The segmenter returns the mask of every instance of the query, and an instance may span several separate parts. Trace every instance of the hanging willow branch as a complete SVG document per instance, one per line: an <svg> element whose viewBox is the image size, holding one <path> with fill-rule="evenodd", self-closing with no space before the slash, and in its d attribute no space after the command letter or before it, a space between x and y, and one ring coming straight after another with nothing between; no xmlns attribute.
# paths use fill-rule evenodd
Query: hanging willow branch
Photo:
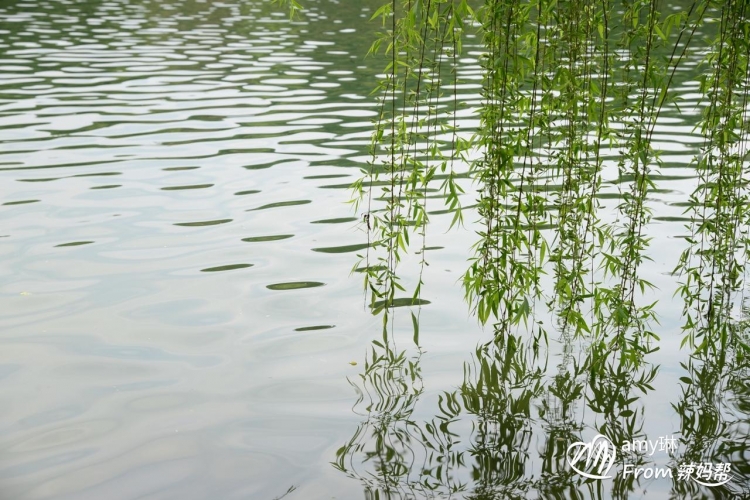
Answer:
<svg viewBox="0 0 750 500"><path fill-rule="evenodd" d="M454 160L462 157L467 145L456 135L455 116L457 102L443 99L442 83L448 79L446 61L454 61L460 49L464 18L471 16L471 10L465 2L457 3L450 0L394 0L377 10L372 19L381 19L384 31L371 48L370 54L378 54L383 47L388 60L385 75L377 90L381 104L371 147L372 158L369 168L355 185L355 206L367 203L368 253L360 258L365 261L365 286L370 291L373 313L383 312L384 336L390 317L389 309L397 303L397 293L406 291L397 272L398 265L416 235L424 247L428 218L426 206L428 187L433 179L442 178L441 191L448 206L457 211L453 223L461 222L459 196L463 192L456 180ZM418 305L422 281L420 271L417 283L409 301ZM382 202L382 208L374 208L374 202ZM372 190L377 187L381 190L378 197ZM421 270L426 262L422 251ZM454 97L456 81L453 72ZM450 141L445 140L445 133L450 135Z"/></svg>
<svg viewBox="0 0 750 500"><path fill-rule="evenodd" d="M497 338L514 334L519 330L546 337L543 319L550 310L561 319L557 324L564 335L588 336L617 357L624 370L638 366L645 355L657 349L658 336L652 331L655 303L644 303L645 293L654 286L642 275L643 264L650 259L650 194L655 189L654 176L662 162L652 140L663 108L677 106L673 77L686 59L696 32L714 11L722 21L706 61L710 68L700 85L708 102L700 128L706 140L697 168L700 184L691 197L693 208L690 243L677 268L683 279L680 291L685 299L687 342L700 349L701 330L719 330L739 288L750 249L746 158L748 73L748 6L741 0L695 0L676 13L662 0L486 0L475 10L462 0L393 0L375 12L384 29L370 52L387 56L385 75L378 89L380 108L372 143L372 161L355 187L357 206L366 206L369 244L364 276L374 313L383 311L384 330L390 321L390 308L402 299L418 305L425 263L428 194L436 181L455 225L462 222L460 175L463 167L477 185L478 238L463 282L467 298L481 323L493 323ZM479 125L469 140L456 118L460 105L457 70L463 38L471 27L480 36L482 81ZM416 240L421 253L418 277L409 293L397 268ZM618 203L613 211L602 199L606 171L617 171Z"/></svg>
<svg viewBox="0 0 750 500"><path fill-rule="evenodd" d="M747 161L748 136L750 128L747 115L750 71L750 45L747 40L750 33L750 7L745 1L716 1L716 14L720 21L720 27L705 62L709 69L701 78L701 90L707 103L699 126L705 140L696 167L699 185L690 197L691 215L689 246L684 252L676 269L684 279L679 291L684 299L685 330L689 333L682 341L698 352L725 347L729 337L733 307L741 290L749 255L748 225L750 221L750 168Z"/></svg>

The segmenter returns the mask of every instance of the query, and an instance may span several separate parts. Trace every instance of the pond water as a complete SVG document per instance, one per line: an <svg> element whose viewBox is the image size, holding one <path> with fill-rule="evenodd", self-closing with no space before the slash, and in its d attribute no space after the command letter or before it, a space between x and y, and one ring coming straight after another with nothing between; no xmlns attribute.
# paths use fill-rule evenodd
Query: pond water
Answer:
<svg viewBox="0 0 750 500"><path fill-rule="evenodd" d="M0 294L0 496L4 499L172 499L377 498L373 492L389 483L393 498L466 497L479 498L576 497L575 492L525 481L545 476L550 419L524 417L522 409L490 425L467 410L467 392L447 406L445 396L463 385L465 364L477 361L476 346L493 336L470 315L459 283L475 236L471 226L446 232L451 215L435 213L420 318L420 349L413 347L408 308L398 309L399 345L419 371L413 379L387 363L365 364L381 331L381 319L366 308L361 273L351 271L367 239L361 216L348 205L349 187L364 167L376 105L371 95L381 63L364 57L378 26L367 22L380 1L305 0L306 15L295 23L267 1L123 0L24 0L0 3ZM647 360L661 368L652 388L632 405L649 439L680 434L681 419L673 407L683 401L686 352L680 349L681 307L670 272L684 246L684 201L696 183L689 164L701 139L693 133L697 85L684 82L683 115L669 109L655 136L666 163L653 198L653 260L641 268L657 287L660 351ZM467 91L462 127L477 126L472 111L480 85L476 54L469 48L460 69ZM540 362L542 373L553 374L580 355L580 344L552 339L547 363ZM668 498L672 480L640 479L629 497ZM596 420L581 402L576 409L587 423ZM484 432L496 446L476 446ZM657 453L652 461L666 466L669 456ZM613 496L606 481L601 491L592 496ZM508 442L526 451L520 460ZM467 182L466 205L475 198ZM440 426L441 414L453 427Z"/></svg>

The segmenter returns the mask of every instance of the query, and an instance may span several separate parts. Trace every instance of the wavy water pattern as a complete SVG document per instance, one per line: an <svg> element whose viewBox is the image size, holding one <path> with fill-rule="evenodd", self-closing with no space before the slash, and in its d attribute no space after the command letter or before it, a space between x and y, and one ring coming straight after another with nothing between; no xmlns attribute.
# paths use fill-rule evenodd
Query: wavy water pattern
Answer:
<svg viewBox="0 0 750 500"><path fill-rule="evenodd" d="M350 227L310 224L329 219L350 221L351 211L340 198L324 196L317 187L332 178L353 179L366 155L367 135L376 107L367 97L375 74L363 63L361 48L371 31L351 28L370 16L370 6L312 2L305 18L290 24L286 14L266 1L122 0L27 0L0 4L0 208L2 212L0 338L0 404L4 408L0 423L0 497L5 499L250 498L275 498L311 474L328 475L324 451L335 443L350 393L343 377L371 319L365 310L341 317L360 286L348 278L348 256L323 258L311 249L360 238ZM306 481L316 489L326 482Z"/></svg>
<svg viewBox="0 0 750 500"><path fill-rule="evenodd" d="M422 300L398 296L393 303L366 303L355 255L370 251L363 209L353 214L346 189L368 163L371 128L378 107L371 94L384 63L364 56L379 26L367 22L381 1L305 0L306 13L295 21L267 0L23 0L0 3L0 377L0 498L60 500L162 498L273 499L293 488L288 498L362 497L360 485L333 470L328 463L361 421L351 409L356 397L346 378L359 374L355 366L383 325L371 312L387 306L406 320L405 342L411 342L411 314L421 304L421 337L425 350L423 375L429 398L460 383L463 363L484 333L467 314L458 282L476 235L469 228L446 233L451 216L432 189L426 205L436 228L430 231ZM673 291L664 270L679 254L686 233L683 202L697 181L688 165L701 142L693 133L697 86L681 81L683 115L670 109L653 134L666 162L653 195L656 260L644 266L665 298ZM481 82L478 41L469 38L459 66L461 108L456 114L463 132L476 126ZM624 179L617 179L616 151L608 151L601 202L614 207ZM663 363L677 368L676 337L664 335ZM662 302L665 329L677 331L678 304ZM470 179L462 173L466 208L477 201ZM655 414L669 409L669 402L662 396L647 401ZM659 380L671 394L677 375ZM450 103L441 99L437 108L446 112Z"/></svg>

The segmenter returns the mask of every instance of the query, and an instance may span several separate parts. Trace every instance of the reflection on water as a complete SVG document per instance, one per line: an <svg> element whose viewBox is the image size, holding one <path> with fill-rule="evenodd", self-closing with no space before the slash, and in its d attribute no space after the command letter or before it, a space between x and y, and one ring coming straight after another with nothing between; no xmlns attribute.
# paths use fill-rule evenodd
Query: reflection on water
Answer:
<svg viewBox="0 0 750 500"><path fill-rule="evenodd" d="M679 442L674 448L662 446L661 436L648 436L643 430L644 407L640 395L650 393L658 369L647 363L635 369L602 344L593 343L581 349L582 355L573 356L572 341L566 334L560 339L563 347L556 370L548 370L549 358L539 336L501 338L479 346L464 367L464 380L457 391L441 393L433 403L434 417L422 418L416 406L426 391L420 368L423 352L397 351L386 333L383 340L374 341L358 381L353 383L358 396L354 410L364 418L349 441L336 452L334 467L362 484L366 498L451 498L457 495L462 498L628 498L649 493L659 498L744 498L750 493L747 460L750 453L749 428L747 319L735 324L733 344L709 355L692 357L684 368L689 374L680 378L683 396L675 406L682 424L673 434ZM618 446L611 481L588 480L570 467L570 446L587 440L592 428ZM709 486L679 475L686 467L706 465L730 464L730 481L720 485L708 478ZM624 470L665 469L672 476L635 475ZM642 448L625 443L656 443ZM661 457L654 451L667 451Z"/></svg>
<svg viewBox="0 0 750 500"><path fill-rule="evenodd" d="M704 112L703 137L686 131L691 119L672 107L660 118L656 106L631 123L626 115L606 123L618 129L617 139L601 128L612 149L595 147L596 168L586 169L586 132L576 131L586 104L559 92L579 69L603 64L607 86L610 64L625 66L623 79L643 76L643 102L650 91L652 67L631 67L637 44L630 38L611 59L606 14L599 30L605 47L600 55L593 29L580 36L588 47L584 62L562 50L561 60L572 61L567 72L550 70L545 54L559 49L548 37L539 42L544 9L530 22L510 4L492 3L485 15L485 41L482 120L475 176L481 190L476 252L463 283L480 323L495 321L492 341L481 345L464 365L462 385L455 391L429 385L421 366L430 356L419 340L426 330L412 313L416 355L397 348L405 336L389 308L395 294L407 291L401 280L411 278L415 298L424 293L421 271L395 269L407 251L410 225L419 238L432 164L446 165L465 150L429 130L430 120L450 122L454 107L423 89L441 69L423 54L412 58L409 23L422 23L426 34L440 21L453 25L427 4L424 11L404 14L406 27L383 36L396 49L403 42L405 71L397 71L396 56L382 87L384 111L378 124L375 165L365 179L387 185L380 192L363 189L362 202L375 217L374 256L361 257L366 273L376 261L382 272L368 273L374 313L382 313L383 333L374 343L357 389L364 419L346 445L337 451L334 467L362 484L366 498L719 498L746 497L745 456L746 413L724 399L748 350L740 322L729 315L747 269L746 221L739 215L747 209L744 103L720 116L711 108ZM691 102L692 117L702 112L694 87L714 74L693 71L706 47L686 51L687 62L670 76ZM680 316L663 296L677 285L683 307L685 342L649 330L658 303L674 323ZM654 148L666 152L663 173L651 175L651 126L643 116L653 116ZM700 90L745 99L744 84L731 82L732 89ZM663 270L678 247L687 248L674 274ZM745 27L745 17L721 11L723 24ZM562 13L553 15L563 39L573 31ZM715 151L694 161L689 153L700 143ZM731 129L722 143L713 126L726 122ZM536 122L534 94L540 89L542 121ZM626 109L636 85L621 87ZM686 220L689 233L688 237L672 229ZM651 203L659 207L655 225L650 225ZM660 280L651 293L643 276ZM640 127L649 129L649 143L641 143ZM691 217L672 213L671 207L686 208ZM424 238L417 254L445 246L426 246ZM427 47L434 38L416 39L416 46ZM556 338L548 338L545 323L553 324ZM401 306L423 305L405 297ZM562 42L576 54L580 44ZM534 61L518 56L526 48ZM653 238L656 251L644 253ZM584 80L599 69L583 70ZM561 81L547 87L551 74ZM651 57L651 32L645 58ZM673 388L684 387L680 401ZM745 59L737 81L745 77ZM670 419L683 420L678 430ZM588 91L577 86L570 95ZM605 91L600 102L612 101ZM638 32L635 12L632 33ZM583 128L596 135L588 122Z"/></svg>
<svg viewBox="0 0 750 500"><path fill-rule="evenodd" d="M374 341L358 383L352 383L359 396L354 410L365 417L348 442L336 452L335 468L360 481L368 498L450 498L459 493L461 498L629 498L634 490L647 488L642 478L617 474L613 482L593 481L575 473L569 465L569 447L590 437L591 427L614 443L625 443L643 439L640 398L632 392L633 385L648 387L657 370L647 364L634 371L598 344L586 346L580 359L574 359L570 337L566 334L561 340L564 347L556 370L549 370L549 356L540 332L524 340L521 336L496 336L493 341L479 346L464 367L464 379L458 390L442 393L437 398L433 418L419 418L416 407L425 390L420 368L421 352L396 351L386 336L382 341ZM635 450L616 456L617 471L621 471L625 463L641 466L647 465L647 456Z"/></svg>
<svg viewBox="0 0 750 500"><path fill-rule="evenodd" d="M745 350L727 347L715 356L690 359L679 351L679 304L662 299L659 313L664 320L660 357L628 371L610 346L580 344L564 332L557 338L511 336L495 341L468 318L457 281L475 236L469 231L430 234L423 298L363 304L360 267L350 274L355 255L369 251L361 213L351 213L345 189L365 165L375 104L369 96L381 63L363 58L377 27L365 24L380 1L306 0L306 16L293 23L267 1L133 0L25 0L0 4L0 277L0 382L0 497L4 499L282 498L378 498L504 498L665 497L672 488L682 497L747 495L747 362ZM672 404L679 408L681 448L674 457L630 456L628 462L732 461L739 479L718 491L693 483L635 479L593 483L572 472L566 461L567 446L601 433L616 442L678 431L665 416ZM664 298L674 290L663 269L679 255L685 234L682 202L696 180L688 164L695 152L691 115L672 112L653 134L665 153L653 234L659 255L644 267ZM405 349L412 335L394 332L381 339L378 314L387 304L396 318L422 305L420 349ZM469 42L459 70L467 108L457 115L463 126L475 126L479 65ZM600 198L604 204L618 201L614 165ZM438 227L450 223L450 212L431 204L429 212ZM684 109L697 101L696 86L681 81ZM467 181L466 208L476 201ZM352 385L358 393L352 413Z"/></svg>
<svg viewBox="0 0 750 500"><path fill-rule="evenodd" d="M748 340L750 311L745 308L743 320L731 325L731 337L708 350L691 357L682 367L686 373L680 378L682 395L675 407L680 416L680 434L684 449L675 459L675 464L694 464L696 468L708 464L715 468L719 465L730 464L728 472L732 479L724 485L707 487L699 482L716 483L716 478L709 474L704 477L697 476L700 481L674 481L674 489L681 498L715 497L720 498L747 498L750 494L750 468L747 463L750 456L750 393L748 386L750 367Z"/></svg>

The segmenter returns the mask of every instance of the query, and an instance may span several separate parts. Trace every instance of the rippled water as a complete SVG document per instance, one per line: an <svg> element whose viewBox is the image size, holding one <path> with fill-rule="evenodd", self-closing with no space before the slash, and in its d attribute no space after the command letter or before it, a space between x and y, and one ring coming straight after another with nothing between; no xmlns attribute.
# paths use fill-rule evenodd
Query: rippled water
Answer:
<svg viewBox="0 0 750 500"><path fill-rule="evenodd" d="M348 363L360 357L374 320L361 308L359 279L348 277L353 255L341 246L362 243L344 190L334 189L355 179L374 113L367 97L373 72L366 69L360 51L365 35L356 28L368 15L366 6L323 4L294 26L269 2L44 2L4 3L0 11L0 157L2 229L1 407L0 498L274 498L294 485L299 490L326 491L335 473L327 463L356 420L351 413L352 391L345 378L358 370Z"/></svg>
<svg viewBox="0 0 750 500"><path fill-rule="evenodd" d="M379 2L307 1L305 19L291 23L284 12L264 1L28 1L0 3L0 268L2 301L0 323L0 496L4 499L275 498L292 489L287 498L362 498L363 485L332 467L338 449L351 439L365 418L350 381L359 379L370 342L379 335L381 321L364 308L360 275L350 272L367 240L345 190L365 166L375 103L369 96L378 71L364 56L376 27L365 23ZM660 290L661 371L655 391L645 396L646 430L655 435L672 433L679 424L670 405L679 398L679 304L670 300L675 284L666 275L682 248L684 198L695 182L687 166L700 139L691 135L695 112L665 119L657 137L668 167L661 175L653 229L658 257L643 268ZM478 342L489 338L469 315L458 282L474 237L469 229L443 234L449 220L436 215L421 320L423 395L413 418L433 419L440 393L461 385L463 365ZM476 54L468 53L461 73L468 83L477 78ZM696 85L683 84L688 105L695 97ZM467 104L475 103L477 85L467 84ZM467 110L464 125L475 124Z"/></svg>

